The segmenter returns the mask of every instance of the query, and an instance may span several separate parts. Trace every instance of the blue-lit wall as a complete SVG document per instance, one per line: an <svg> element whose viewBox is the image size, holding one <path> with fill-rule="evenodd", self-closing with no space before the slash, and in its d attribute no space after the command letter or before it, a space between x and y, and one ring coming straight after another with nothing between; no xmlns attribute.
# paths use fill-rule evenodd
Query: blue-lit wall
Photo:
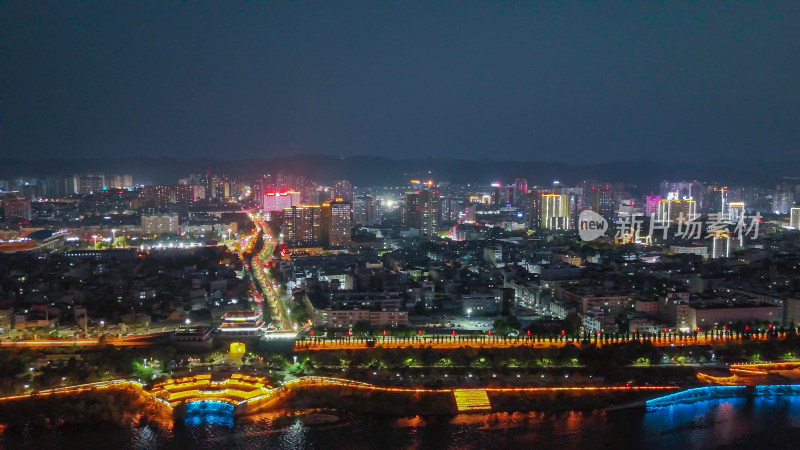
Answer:
<svg viewBox="0 0 800 450"><path fill-rule="evenodd" d="M185 404L186 410L184 422L188 425L213 424L229 425L232 426L234 421L233 414L234 409L233 405L224 402L214 401L204 401L200 402L193 402Z"/></svg>

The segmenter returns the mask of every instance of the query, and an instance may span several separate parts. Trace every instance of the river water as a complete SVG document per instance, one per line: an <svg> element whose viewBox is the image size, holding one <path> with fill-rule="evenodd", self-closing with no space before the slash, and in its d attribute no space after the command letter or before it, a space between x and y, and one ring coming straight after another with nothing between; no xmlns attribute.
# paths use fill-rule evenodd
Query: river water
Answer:
<svg viewBox="0 0 800 450"><path fill-rule="evenodd" d="M80 449L103 448L123 449L190 448L224 449L231 448L344 449L469 449L506 448L585 449L608 448L676 449L685 450L699 448L800 449L800 395L716 400L665 407L652 411L632 410L616 412L517 413L464 414L446 418L407 417L403 418L378 417L348 413L336 413L341 420L331 425L306 426L298 419L274 416L258 416L250 420L236 421L218 414L190 418L183 424L170 429L147 426L132 428L91 428L27 435L0 435L0 448L71 448Z"/></svg>

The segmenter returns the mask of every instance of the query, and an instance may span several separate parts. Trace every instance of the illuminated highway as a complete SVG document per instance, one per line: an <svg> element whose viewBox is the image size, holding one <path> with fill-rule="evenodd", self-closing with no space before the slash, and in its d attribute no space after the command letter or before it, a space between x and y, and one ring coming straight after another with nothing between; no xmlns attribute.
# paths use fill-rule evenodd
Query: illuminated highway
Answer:
<svg viewBox="0 0 800 450"><path fill-rule="evenodd" d="M277 244L271 233L267 224L263 222L260 216L252 214L250 216L257 228L257 234L262 234L264 244L262 249L252 259L252 272L255 276L258 287L258 291L263 299L262 308L264 304L268 305L270 317L273 325L277 327L279 331L293 331L291 320L284 303L277 290L277 285L271 276L269 264L275 248Z"/></svg>

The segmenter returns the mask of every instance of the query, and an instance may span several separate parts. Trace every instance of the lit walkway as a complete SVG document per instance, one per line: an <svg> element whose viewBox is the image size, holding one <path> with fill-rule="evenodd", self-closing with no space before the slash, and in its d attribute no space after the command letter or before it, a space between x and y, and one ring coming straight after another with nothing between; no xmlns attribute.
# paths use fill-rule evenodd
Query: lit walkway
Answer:
<svg viewBox="0 0 800 450"><path fill-rule="evenodd" d="M482 411L491 410L491 405L487 393L485 389L457 389L453 391L459 413L460 412L477 411Z"/></svg>

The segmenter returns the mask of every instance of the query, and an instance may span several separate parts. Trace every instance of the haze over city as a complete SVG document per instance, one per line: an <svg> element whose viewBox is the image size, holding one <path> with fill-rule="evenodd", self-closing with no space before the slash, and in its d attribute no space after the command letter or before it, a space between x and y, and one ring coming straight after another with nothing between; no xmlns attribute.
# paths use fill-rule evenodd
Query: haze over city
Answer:
<svg viewBox="0 0 800 450"><path fill-rule="evenodd" d="M4 2L0 7L0 156L26 159L151 156L226 158L266 158L299 154L364 155L403 158L426 157L590 163L623 160L706 162L720 159L798 161L800 114L798 3L786 2L591 4L548 2L511 3L465 2L457 6L431 2L394 3L384 2L283 2L226 4L161 2L145 4L62 2Z"/></svg>

